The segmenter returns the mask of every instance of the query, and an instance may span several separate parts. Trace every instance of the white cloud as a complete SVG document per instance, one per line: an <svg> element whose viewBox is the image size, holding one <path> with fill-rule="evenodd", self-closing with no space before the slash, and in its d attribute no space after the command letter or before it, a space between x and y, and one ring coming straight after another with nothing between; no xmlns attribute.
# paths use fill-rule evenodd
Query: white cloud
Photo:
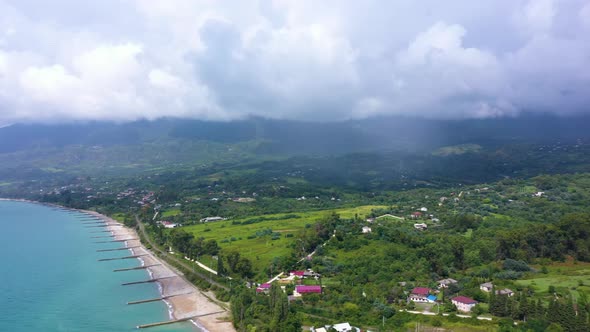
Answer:
<svg viewBox="0 0 590 332"><path fill-rule="evenodd" d="M551 29L556 11L554 0L529 0L524 8L524 18L526 23L531 30L535 32L540 31L545 32Z"/></svg>
<svg viewBox="0 0 590 332"><path fill-rule="evenodd" d="M525 111L580 112L589 104L590 4L585 0L555 1L548 0L426 1L312 1L262 0L249 2L173 0L135 1L106 0L85 5L73 0L59 0L49 3L26 0L0 0L0 123L19 121L60 121L70 119L103 119L126 120L172 116L218 119L241 118L251 114L270 117L321 120L358 118L382 114L409 114L431 117L484 117L510 115Z"/></svg>

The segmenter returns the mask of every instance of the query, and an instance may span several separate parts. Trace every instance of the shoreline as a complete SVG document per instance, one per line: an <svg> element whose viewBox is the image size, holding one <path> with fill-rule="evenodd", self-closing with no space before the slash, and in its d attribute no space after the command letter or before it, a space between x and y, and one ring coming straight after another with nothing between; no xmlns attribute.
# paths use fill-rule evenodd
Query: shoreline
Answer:
<svg viewBox="0 0 590 332"><path fill-rule="evenodd" d="M134 255L146 255L137 258L141 265L157 265L146 269L151 279L160 279L156 282L161 297L174 296L162 300L168 308L168 316L170 320L206 315L201 317L187 320L199 330L210 332L225 331L236 331L229 318L230 312L208 298L215 296L211 293L207 294L185 279L182 273L155 255L142 244L136 231L109 217L95 211L70 208L54 204L23 199L14 199L0 198L0 201L16 201L43 205L60 209L75 211L93 216L109 224L106 229L111 232L114 240L135 239L124 242L125 247L138 247L129 250ZM148 321L144 323L154 323Z"/></svg>

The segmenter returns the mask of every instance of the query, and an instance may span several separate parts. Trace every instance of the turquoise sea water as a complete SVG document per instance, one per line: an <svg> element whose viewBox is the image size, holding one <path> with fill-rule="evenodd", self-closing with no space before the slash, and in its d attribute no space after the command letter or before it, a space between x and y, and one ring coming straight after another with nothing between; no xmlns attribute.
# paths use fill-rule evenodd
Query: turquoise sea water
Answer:
<svg viewBox="0 0 590 332"><path fill-rule="evenodd" d="M104 229L81 224L92 220L81 220L82 214L64 212L47 206L22 202L0 201L0 331L136 331L137 325L167 320L169 316L167 306L163 301L127 306L128 301L160 297L157 284L153 283L125 286L120 283L149 279L148 273L144 270L113 272L113 269L132 267L140 265L138 259L132 259L98 262L100 258L127 256L131 253L126 250L107 252L96 252L96 250L123 247L121 243L96 244L92 242L109 239L94 239L90 237L103 235L107 233L93 233ZM196 331L189 322L145 329L149 332L174 331Z"/></svg>

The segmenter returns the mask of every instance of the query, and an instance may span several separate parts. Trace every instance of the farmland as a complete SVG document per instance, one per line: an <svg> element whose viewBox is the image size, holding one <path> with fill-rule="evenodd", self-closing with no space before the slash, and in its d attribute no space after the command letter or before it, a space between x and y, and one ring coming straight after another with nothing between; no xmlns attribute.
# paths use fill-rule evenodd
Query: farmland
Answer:
<svg viewBox="0 0 590 332"><path fill-rule="evenodd" d="M353 208L348 208L296 213L271 214L244 218L238 218L219 222L198 224L183 228L198 237L217 240L223 250L239 250L242 255L252 260L254 267L260 269L266 266L276 257L290 254L292 244L297 240L296 235L308 225L312 224L333 212L338 214L343 218L363 217L375 209L383 208L383 206L375 205L366 205Z"/></svg>

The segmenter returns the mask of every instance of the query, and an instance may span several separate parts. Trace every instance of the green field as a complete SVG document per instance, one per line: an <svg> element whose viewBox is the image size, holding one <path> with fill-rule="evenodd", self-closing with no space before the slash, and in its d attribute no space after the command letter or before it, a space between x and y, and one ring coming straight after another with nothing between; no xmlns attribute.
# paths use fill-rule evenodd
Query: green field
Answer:
<svg viewBox="0 0 590 332"><path fill-rule="evenodd" d="M217 240L223 250L237 250L242 255L250 259L256 269L262 269L270 263L273 258L288 255L291 250L291 244L295 241L297 233L305 228L307 224L312 224L333 212L337 213L343 218L351 218L356 215L363 217L369 214L373 209L384 208L384 206L369 205L350 208L294 213L269 214L254 217L240 218L218 222L188 226L182 228L198 237ZM272 240L270 235L260 236L251 239L256 233L268 229L281 234L280 238ZM245 225L237 224L248 220L264 219L271 219ZM293 237L286 237L287 234L293 234Z"/></svg>
<svg viewBox="0 0 590 332"><path fill-rule="evenodd" d="M167 210L162 213L162 218L171 217L171 216L175 216L181 213L180 209L170 209L172 210Z"/></svg>
<svg viewBox="0 0 590 332"><path fill-rule="evenodd" d="M538 293L548 295L549 286L553 286L558 294L565 295L569 292L577 297L580 290L590 295L590 263L580 263L567 262L565 263L558 263L547 267L548 273L546 274L539 273L533 274L534 278L515 281L517 284L534 288ZM539 270L541 267L534 266Z"/></svg>
<svg viewBox="0 0 590 332"><path fill-rule="evenodd" d="M125 219L125 214L123 213L115 213L111 215L111 219L112 218L120 222L123 222Z"/></svg>

